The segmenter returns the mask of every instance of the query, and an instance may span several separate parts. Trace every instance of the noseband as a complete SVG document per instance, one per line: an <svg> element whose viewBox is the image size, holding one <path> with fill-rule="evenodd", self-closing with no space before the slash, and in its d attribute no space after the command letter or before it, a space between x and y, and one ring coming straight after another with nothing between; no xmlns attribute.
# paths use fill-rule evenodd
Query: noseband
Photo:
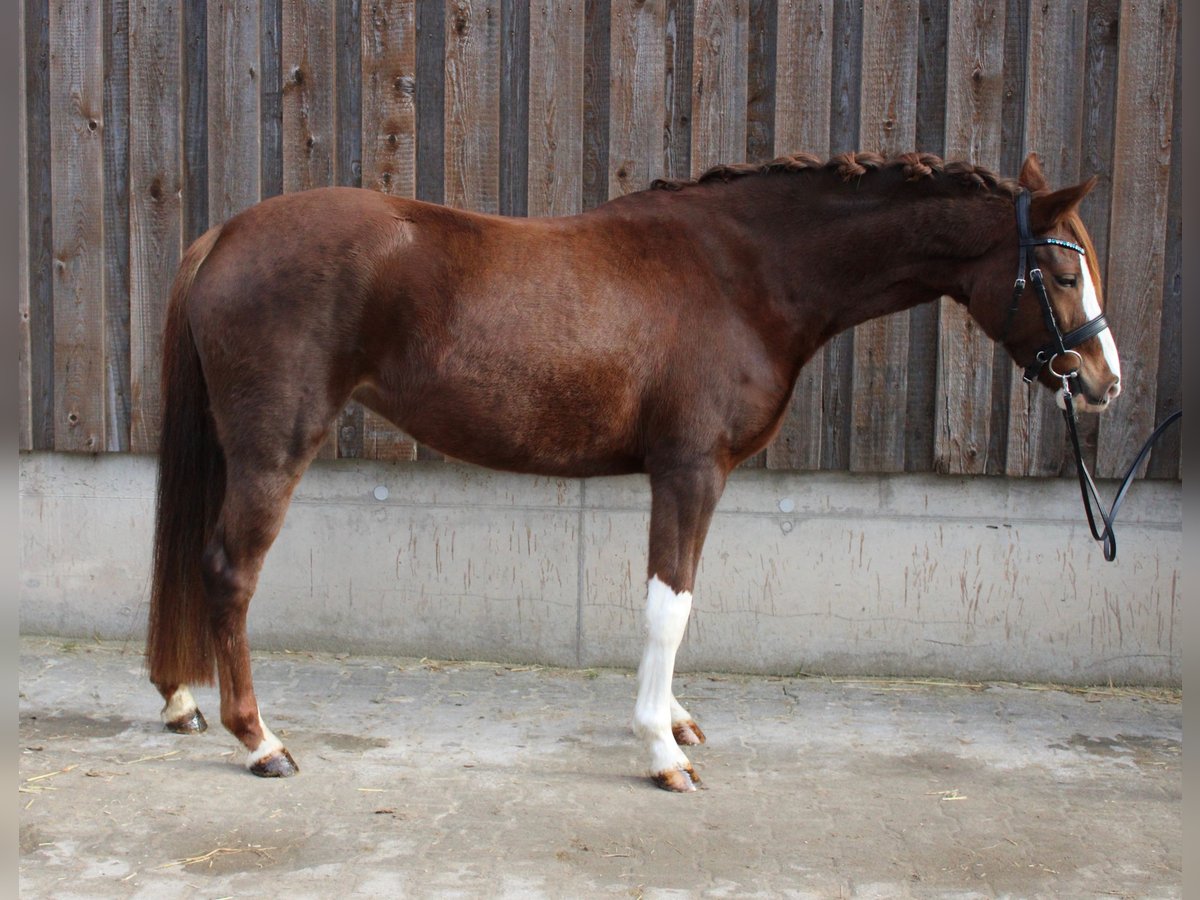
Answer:
<svg viewBox="0 0 1200 900"><path fill-rule="evenodd" d="M1076 376L1082 360L1075 348L1108 328L1108 323L1103 313L1064 335L1059 328L1044 282L1043 273L1033 257L1032 247L1050 244L1072 250L1085 257L1086 253L1082 245L1055 238L1034 236L1031 231L1029 215L1031 200L1030 193L1022 189L1016 197L1016 210L1019 245L1019 267L1014 286L1013 300L1008 313L1004 333L1006 339L1026 286L1026 271L1040 301L1044 322L1053 338L1036 352L1034 360L1023 368L1025 383L1033 382L1047 366L1053 375L1064 380L1064 389L1068 379ZM1069 354L1075 358L1075 364L1063 372L1055 368L1055 360Z"/></svg>
<svg viewBox="0 0 1200 900"><path fill-rule="evenodd" d="M1181 418L1182 410L1175 411L1156 427L1127 471L1120 484L1112 506L1106 513L1098 495L1095 483L1084 462L1074 409L1074 395L1069 384L1077 375L1083 359L1074 348L1108 328L1106 317L1102 313L1064 336L1059 328L1044 283L1043 274L1033 258L1031 247L1043 245L1060 246L1086 256L1084 248L1078 244L1055 238L1034 236L1030 228L1029 215L1031 195L1022 189L1015 200L1019 243L1019 268L1002 340L1006 339L1026 285L1026 271L1038 295L1047 330L1054 337L1036 352L1034 361L1024 367L1024 382L1033 382L1045 368L1062 381L1063 411L1074 454L1082 498L1089 527L1094 539L1102 543L1105 561L1115 561L1117 550L1114 521L1134 476L1156 442L1169 426ZM1071 368L1061 371L1055 367L1055 361L1070 354L1077 360ZM1102 531L1096 523L1097 514L1104 526Z"/></svg>

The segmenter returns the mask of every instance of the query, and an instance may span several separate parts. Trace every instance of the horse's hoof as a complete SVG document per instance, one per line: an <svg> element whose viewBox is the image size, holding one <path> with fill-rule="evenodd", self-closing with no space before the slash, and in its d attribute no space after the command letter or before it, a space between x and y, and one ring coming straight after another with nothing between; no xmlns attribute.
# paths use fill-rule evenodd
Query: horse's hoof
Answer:
<svg viewBox="0 0 1200 900"><path fill-rule="evenodd" d="M261 777L289 777L298 773L299 769L293 758L285 748L280 748L279 750L251 765L249 770L255 775Z"/></svg>
<svg viewBox="0 0 1200 900"><path fill-rule="evenodd" d="M673 723L672 730L677 745L684 746L693 746L705 743L706 737L698 725L691 720Z"/></svg>
<svg viewBox="0 0 1200 900"><path fill-rule="evenodd" d="M659 788L672 792L682 793L693 792L699 789L705 789L703 784L691 765L687 765L684 769L672 769L652 774L652 779Z"/></svg>
<svg viewBox="0 0 1200 900"><path fill-rule="evenodd" d="M191 713L187 714L173 721L166 722L164 726L165 730L179 734L198 734L207 730L207 722L198 708Z"/></svg>

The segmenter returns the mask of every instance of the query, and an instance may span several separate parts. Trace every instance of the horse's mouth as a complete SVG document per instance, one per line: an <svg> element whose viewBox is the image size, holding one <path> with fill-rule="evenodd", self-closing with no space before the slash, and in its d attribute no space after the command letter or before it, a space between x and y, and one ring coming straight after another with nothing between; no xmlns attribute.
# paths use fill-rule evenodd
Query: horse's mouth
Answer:
<svg viewBox="0 0 1200 900"><path fill-rule="evenodd" d="M1110 407L1112 398L1107 396L1101 399L1092 398L1086 391L1080 390L1071 395L1074 409L1077 413L1082 412L1100 413L1105 411ZM1060 388L1056 393L1056 403L1060 409L1066 410L1066 392Z"/></svg>

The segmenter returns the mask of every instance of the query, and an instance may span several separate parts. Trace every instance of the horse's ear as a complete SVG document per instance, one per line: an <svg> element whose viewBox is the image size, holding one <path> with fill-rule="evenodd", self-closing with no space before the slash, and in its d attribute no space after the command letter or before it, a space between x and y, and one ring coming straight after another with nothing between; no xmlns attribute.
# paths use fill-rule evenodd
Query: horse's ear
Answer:
<svg viewBox="0 0 1200 900"><path fill-rule="evenodd" d="M1093 177L1080 184L1049 193L1033 196L1030 208L1030 224L1034 233L1039 234L1048 231L1059 223L1069 214L1075 210L1097 182L1097 177Z"/></svg>
<svg viewBox="0 0 1200 900"><path fill-rule="evenodd" d="M1031 152L1026 158L1021 168L1018 180L1021 186L1032 192L1049 189L1036 153Z"/></svg>

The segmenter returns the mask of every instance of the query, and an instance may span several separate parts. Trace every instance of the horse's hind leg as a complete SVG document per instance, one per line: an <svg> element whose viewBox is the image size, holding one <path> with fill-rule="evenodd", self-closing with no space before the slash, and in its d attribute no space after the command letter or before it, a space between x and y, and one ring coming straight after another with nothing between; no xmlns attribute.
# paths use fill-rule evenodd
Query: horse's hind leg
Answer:
<svg viewBox="0 0 1200 900"><path fill-rule="evenodd" d="M638 673L638 693L633 722L634 731L645 741L649 755L649 772L657 786L679 792L694 791L701 781L679 744L701 744L703 735L673 695L671 687L676 652L685 632L691 605L695 572L713 511L724 487L725 473L709 463L694 466L677 468L667 473L651 473L652 503L646 613L647 640Z"/></svg>
<svg viewBox="0 0 1200 900"><path fill-rule="evenodd" d="M227 460L227 484L225 497L212 539L204 552L203 567L218 674L222 723L250 751L245 765L256 775L277 777L292 775L299 770L290 754L263 721L253 687L246 624L248 610L266 554L278 533L292 493L309 459L279 468L258 464L251 465L234 457Z"/></svg>
<svg viewBox="0 0 1200 900"><path fill-rule="evenodd" d="M190 692L187 685L179 684L162 684L156 686L164 698L165 704L161 713L166 730L181 734L191 734L204 732L207 728L207 723Z"/></svg>

